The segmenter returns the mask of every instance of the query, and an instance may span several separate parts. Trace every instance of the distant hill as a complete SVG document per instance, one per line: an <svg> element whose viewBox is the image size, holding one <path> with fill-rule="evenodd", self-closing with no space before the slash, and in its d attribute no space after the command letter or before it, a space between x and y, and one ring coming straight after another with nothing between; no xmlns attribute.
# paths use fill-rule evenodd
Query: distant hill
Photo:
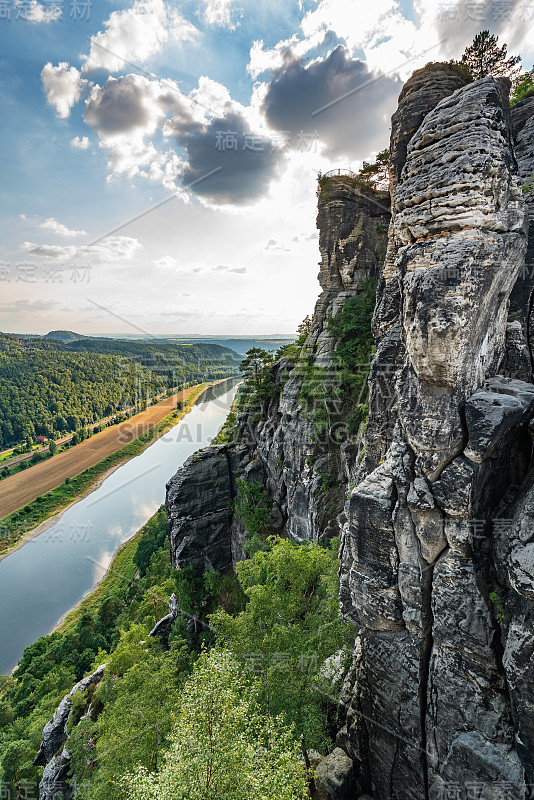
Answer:
<svg viewBox="0 0 534 800"><path fill-rule="evenodd" d="M217 337L209 338L198 337L187 339L176 339L177 342L182 343L190 342L196 344L200 343L209 344L216 344L230 349L242 355L246 354L247 351L255 347L270 351L276 351L283 345L291 343L296 340L294 336L293 337L267 338L244 338L240 337L232 338Z"/></svg>
<svg viewBox="0 0 534 800"><path fill-rule="evenodd" d="M89 338L71 331L65 330L54 330L46 334L43 338L50 340L63 342L64 343L69 343L80 339Z"/></svg>

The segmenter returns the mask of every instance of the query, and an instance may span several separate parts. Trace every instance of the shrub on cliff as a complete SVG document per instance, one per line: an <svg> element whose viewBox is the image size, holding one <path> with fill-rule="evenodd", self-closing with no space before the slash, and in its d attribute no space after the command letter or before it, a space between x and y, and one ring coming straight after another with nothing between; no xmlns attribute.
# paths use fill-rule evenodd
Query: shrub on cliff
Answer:
<svg viewBox="0 0 534 800"><path fill-rule="evenodd" d="M368 392L367 383L370 363L375 351L374 341L371 332L371 323L376 297L376 282L372 279L366 279L361 286L361 291L356 295L347 299L341 311L334 317L329 320L329 329L337 341L335 356L339 371L339 379L342 395L352 407L347 418L348 433L352 435L356 433L360 423L365 417L367 412L366 401Z"/></svg>
<svg viewBox="0 0 534 800"><path fill-rule="evenodd" d="M262 401L270 399L274 394L275 389L272 378L271 369L274 363L274 353L255 347L247 351L245 359L242 361L240 366L244 376L244 380L243 395L248 405L261 404Z"/></svg>
<svg viewBox="0 0 534 800"><path fill-rule="evenodd" d="M530 72L524 73L517 82L510 97L510 105L512 106L524 99L534 96L534 69Z"/></svg>

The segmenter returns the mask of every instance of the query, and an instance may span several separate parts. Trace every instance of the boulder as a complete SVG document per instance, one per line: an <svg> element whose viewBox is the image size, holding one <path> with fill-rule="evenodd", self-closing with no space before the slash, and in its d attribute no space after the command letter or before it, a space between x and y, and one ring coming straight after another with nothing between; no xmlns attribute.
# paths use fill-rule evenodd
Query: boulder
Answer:
<svg viewBox="0 0 534 800"><path fill-rule="evenodd" d="M318 789L324 791L331 800L352 800L355 784L354 766L353 761L339 748L335 748L331 753L321 760L316 769L315 774L315 783Z"/></svg>

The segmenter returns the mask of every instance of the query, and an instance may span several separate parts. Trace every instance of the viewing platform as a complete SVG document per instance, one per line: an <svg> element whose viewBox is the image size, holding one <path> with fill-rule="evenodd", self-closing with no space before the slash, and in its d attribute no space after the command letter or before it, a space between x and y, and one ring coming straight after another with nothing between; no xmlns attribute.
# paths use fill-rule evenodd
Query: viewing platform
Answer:
<svg viewBox="0 0 534 800"><path fill-rule="evenodd" d="M349 169L338 168L338 169L329 170L329 171L325 173L322 177L327 178L342 176L346 176L352 178L356 178L358 174Z"/></svg>

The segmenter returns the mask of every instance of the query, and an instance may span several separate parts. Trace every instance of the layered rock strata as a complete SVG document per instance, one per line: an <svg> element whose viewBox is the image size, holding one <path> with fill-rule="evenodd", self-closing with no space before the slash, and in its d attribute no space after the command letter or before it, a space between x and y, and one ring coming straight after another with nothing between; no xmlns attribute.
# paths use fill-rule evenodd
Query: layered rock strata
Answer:
<svg viewBox="0 0 534 800"><path fill-rule="evenodd" d="M534 193L525 195L529 216L529 228L528 245L526 258L511 295L510 302L510 316L520 322L525 339L532 339L534 335L531 330L533 324L531 302L531 296L534 289ZM512 127L519 173L522 182L532 181L534 174L534 98L527 98L514 106L511 110ZM529 373L524 378L531 381L534 365L531 361ZM534 341L529 348L533 349ZM529 309L531 317L528 321Z"/></svg>
<svg viewBox="0 0 534 800"><path fill-rule="evenodd" d="M500 505L524 480L533 454L527 427L534 411L534 385L497 375L505 354L509 295L524 264L527 241L527 217L513 148L506 81L487 78L456 90L428 112L408 144L406 160L394 194L388 281L397 287L374 313L380 339L371 375L372 395L364 477L351 493L342 546L342 603L359 628L354 666L343 694L345 723L337 742L361 764L360 788L371 792L375 800L440 797L454 789L466 798L469 784L478 780L483 797L498 797L496 785L505 782L517 798L524 796L528 765L518 741L509 679L503 664L501 588L491 552ZM381 397L379 376L384 366L394 390ZM387 325L380 325L381 308L387 310ZM525 652L515 647L523 664Z"/></svg>

